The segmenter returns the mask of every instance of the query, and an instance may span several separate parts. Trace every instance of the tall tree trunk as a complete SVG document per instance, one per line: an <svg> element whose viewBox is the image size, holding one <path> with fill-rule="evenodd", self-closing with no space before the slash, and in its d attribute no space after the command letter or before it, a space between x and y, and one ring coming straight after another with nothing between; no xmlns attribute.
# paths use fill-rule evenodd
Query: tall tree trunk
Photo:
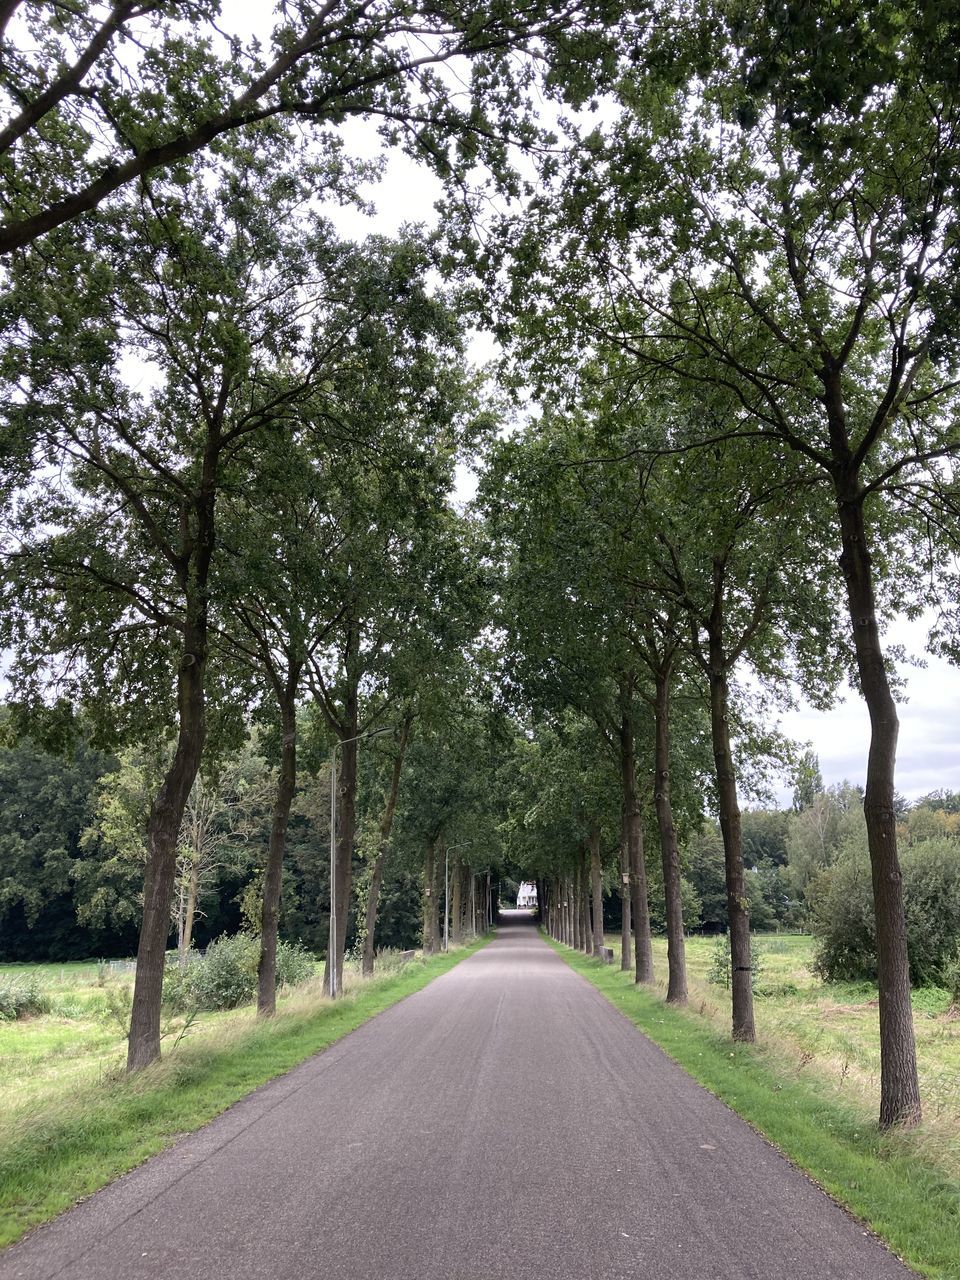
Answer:
<svg viewBox="0 0 960 1280"><path fill-rule="evenodd" d="M621 903L621 970L629 971L632 966L631 955L631 941L633 925L632 910L631 875L630 871L631 859L631 852L624 825L621 832L620 857L620 881L619 888Z"/></svg>
<svg viewBox="0 0 960 1280"><path fill-rule="evenodd" d="M841 567L844 576L861 689L869 713L871 725L864 808L871 863L877 945L881 1073L880 1124L910 1126L920 1121L921 1110L910 992L909 963L901 871L898 858L894 798L898 718L885 665L877 620L873 570L861 495L855 481L837 482L837 502L842 541Z"/></svg>
<svg viewBox="0 0 960 1280"><path fill-rule="evenodd" d="M463 941L462 916L462 896L463 872L459 856L455 859L452 874L451 913L451 942L453 946L460 946Z"/></svg>
<svg viewBox="0 0 960 1280"><path fill-rule="evenodd" d="M181 876L179 891L179 896L177 920L178 964L182 971L186 966L186 954L184 946L184 933L186 898L186 887Z"/></svg>
<svg viewBox="0 0 960 1280"><path fill-rule="evenodd" d="M581 874L582 896L581 904L582 912L581 938L583 951L589 955L593 949L593 942L590 909L590 865L588 848L584 847L581 851Z"/></svg>
<svg viewBox="0 0 960 1280"><path fill-rule="evenodd" d="M582 893L580 869L576 864L573 875L573 903L572 926L572 945L574 949L580 950L582 945L581 932L581 923L582 915L580 905L581 891Z"/></svg>
<svg viewBox="0 0 960 1280"><path fill-rule="evenodd" d="M362 974L369 977L373 975L375 964L375 935L380 895L390 837L395 815L404 758L413 719L407 715L402 724L380 824L378 846L370 881L365 914L365 926L362 963Z"/></svg>
<svg viewBox="0 0 960 1280"><path fill-rule="evenodd" d="M735 1040L754 1042L755 1036L753 1004L749 912L742 855L741 818L737 797L736 779L729 734L727 669L722 644L722 631L719 624L711 627L709 634L709 673L712 742L718 793L720 827L723 839L731 957L732 1033Z"/></svg>
<svg viewBox="0 0 960 1280"><path fill-rule="evenodd" d="M215 510L223 407L207 431L200 483L193 505L194 529L189 519L184 519L183 561L179 578L185 606L182 651L177 672L178 737L174 757L151 806L146 832L147 862L145 870L143 915L140 931L128 1043L127 1072L140 1069L160 1057L160 1028L163 975L175 879L177 844L185 807L200 766L206 735L205 678L208 653L208 586L215 543Z"/></svg>
<svg viewBox="0 0 960 1280"><path fill-rule="evenodd" d="M427 846L424 864L423 915L423 942L422 947L424 955L433 955L437 949L436 939L437 929L436 872L436 842L430 841Z"/></svg>
<svg viewBox="0 0 960 1280"><path fill-rule="evenodd" d="M280 767L274 804L263 888L258 984L257 1014L261 1017L273 1016L276 1009L276 959L283 862L290 811L296 787L296 719L295 694L298 680L293 680L280 692L282 741Z"/></svg>
<svg viewBox="0 0 960 1280"><path fill-rule="evenodd" d="M601 834L598 827L592 827L588 837L590 859L591 889L593 904L593 954L598 956L604 944L603 919L602 874L600 855L600 846Z"/></svg>
<svg viewBox="0 0 960 1280"><path fill-rule="evenodd" d="M184 966L192 945L192 937L195 921L199 888L199 871L196 864L191 864L185 902L182 942L182 952L181 961Z"/></svg>
<svg viewBox="0 0 960 1280"><path fill-rule="evenodd" d="M635 982L648 984L654 980L652 946L642 828L642 817L636 782L635 735L631 715L625 710L622 715L619 733L620 744L623 844L626 848L635 935ZM632 693L632 686L626 694Z"/></svg>
<svg viewBox="0 0 960 1280"><path fill-rule="evenodd" d="M199 770L206 733L204 680L206 661L206 607L201 608L201 619L188 626L177 678L179 732L174 757L150 809L146 833L147 855L144 886L144 906L139 940L128 1046L127 1069L130 1073L148 1065L160 1056L160 1030L162 987L167 939L171 928L171 907L175 880L178 839L186 803Z"/></svg>
<svg viewBox="0 0 960 1280"><path fill-rule="evenodd" d="M652 983L654 979L652 948L646 876L642 822L637 822L636 839L631 841L633 868L631 883L634 919L640 922L634 933L635 983Z"/></svg>
<svg viewBox="0 0 960 1280"><path fill-rule="evenodd" d="M335 865L336 887L335 899L336 921L335 957L336 991L342 995L345 946L349 921L349 911L352 898L353 858L355 839L358 742L357 698L355 689L347 700L346 725L340 735L339 764L337 774L337 831L335 835ZM324 987L329 991L331 956L325 962Z"/></svg>
<svg viewBox="0 0 960 1280"><path fill-rule="evenodd" d="M668 952L668 981L667 1002L684 1006L688 999L679 856L672 808L671 787L671 745L670 700L671 661L667 658L655 674L655 779L654 794L660 840L665 899Z"/></svg>

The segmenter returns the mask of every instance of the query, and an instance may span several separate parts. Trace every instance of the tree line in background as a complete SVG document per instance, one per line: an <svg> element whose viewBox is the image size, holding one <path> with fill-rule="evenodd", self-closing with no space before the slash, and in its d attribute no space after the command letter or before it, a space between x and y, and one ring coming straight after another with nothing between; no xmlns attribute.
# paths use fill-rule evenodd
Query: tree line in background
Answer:
<svg viewBox="0 0 960 1280"><path fill-rule="evenodd" d="M319 798L324 754L337 815L328 987L339 991L347 935L364 937L367 969L397 841L420 850L424 945L437 945L440 864L456 901L454 932L490 917L495 864L536 879L552 931L600 946L604 878L618 877L623 963L650 982L654 924L668 934L669 1001L685 1002L684 929L710 909L706 866L722 867L734 1038L754 1039L750 925L793 909L821 928L824 971L843 966L825 923L844 906L879 982L882 1125L920 1118L909 981L936 968L911 947L911 901L942 894L957 860L948 808L897 812L895 673L881 623L897 611L937 610L933 644L956 657L959 270L957 16L951 8L834 0L827 6L531 3L453 11L387 1L370 7L282 5L270 45L222 35L211 3L81 6L54 15L27 1L2 14L3 314L5 572L0 640L12 651L9 733L114 756L81 841L72 893L92 924L135 893L140 917L128 1066L137 1070L159 1055L160 998L172 920L186 950L208 887L252 843L266 848L238 906L259 930L258 1010L273 1012L287 845ZM865 700L872 722L863 803L814 787L790 822L782 858L754 855L740 802L790 750L768 726L797 691L824 707L847 677ZM367 119L444 182L438 229L351 243L325 215L333 203L359 209L379 167L348 155L341 124ZM468 326L494 331L505 351L497 383L468 367ZM457 463L471 458L482 474L475 509L463 515L449 501ZM557 109L553 133L533 108L538 95ZM63 884L63 858L50 856L50 883ZM921 836L927 812L945 831Z"/></svg>
<svg viewBox="0 0 960 1280"><path fill-rule="evenodd" d="M81 738L68 752L51 752L24 737L0 747L0 961L41 962L130 955L135 952L142 909L145 849L143 835L151 795L141 753L125 751L117 756L91 749ZM426 752L411 749L404 796L399 799L387 858L378 838L383 816L382 801L395 765L388 745L371 746L362 768L354 874L356 884L347 925L347 948L372 971L375 952L383 948L404 949L423 945L422 886L425 842L432 845L440 873L434 884L434 904L442 911L443 853L457 832L481 833L486 818L480 778L470 786L468 752L455 770L439 778ZM168 942L180 954L241 930L257 935L277 772L254 737L199 776L187 805L178 843L178 859ZM329 770L322 764L315 774L303 769L291 810L284 861L278 935L324 956L329 940ZM452 935L458 944L484 927L474 887L475 920L471 914L470 864L465 847L457 856ZM379 887L369 935L370 881L379 872ZM431 943L436 950L441 930L438 924ZM482 749L482 741L472 740L470 750ZM491 825L484 838L496 837Z"/></svg>

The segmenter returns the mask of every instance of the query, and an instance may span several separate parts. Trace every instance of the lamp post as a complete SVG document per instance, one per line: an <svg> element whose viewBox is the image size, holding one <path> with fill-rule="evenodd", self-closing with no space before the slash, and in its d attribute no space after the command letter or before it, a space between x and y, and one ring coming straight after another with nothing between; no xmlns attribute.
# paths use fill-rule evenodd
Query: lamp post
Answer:
<svg viewBox="0 0 960 1280"><path fill-rule="evenodd" d="M330 838L330 915L328 953L328 993L333 1000L338 996L337 967L336 844L337 800L337 750L343 745L393 732L393 728L383 728L363 733L347 739L338 739L331 749L330 769L331 787Z"/></svg>
<svg viewBox="0 0 960 1280"><path fill-rule="evenodd" d="M443 943L443 951L447 952L449 948L449 851L470 847L476 842L466 842L445 848L445 896L444 905L445 909Z"/></svg>

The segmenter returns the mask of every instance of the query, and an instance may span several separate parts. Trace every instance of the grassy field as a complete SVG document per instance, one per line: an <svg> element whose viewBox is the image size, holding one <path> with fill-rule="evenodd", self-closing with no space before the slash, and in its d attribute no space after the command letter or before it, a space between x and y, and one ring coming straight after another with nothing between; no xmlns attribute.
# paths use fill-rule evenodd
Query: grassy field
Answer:
<svg viewBox="0 0 960 1280"><path fill-rule="evenodd" d="M177 1043L184 1019L170 1023L162 1061L130 1078L123 1073L125 1042L120 1028L108 1010L119 980L99 986L97 965L1 966L0 973L39 971L55 1002L50 1015L0 1023L0 1245L9 1243L214 1117L246 1093L326 1047L374 1015L422 987L483 944L483 939L466 948L393 967L368 981L347 970L344 997L333 1003L323 994L319 977L280 997L276 1018L257 1021L252 1007L200 1016Z"/></svg>
<svg viewBox="0 0 960 1280"><path fill-rule="evenodd" d="M655 943L656 987L639 989L619 967L619 937L606 939L617 954L611 967L554 944L564 957L682 1066L763 1133L838 1200L869 1225L921 1274L941 1280L960 1279L960 1021L946 1017L947 993L928 989L915 993L915 1019L925 1119L917 1130L880 1134L877 1128L879 1061L876 992L868 985L822 983L810 973L811 938L781 935L757 939L762 957L755 1004L758 1038L756 1046L735 1045L729 1038L729 992L707 981L715 944L713 939L689 938L690 1007L683 1011L665 1006L666 944Z"/></svg>
<svg viewBox="0 0 960 1280"><path fill-rule="evenodd" d="M839 1095L851 1097L872 1110L879 1107L879 1033L877 991L872 983L825 983L811 973L814 941L809 935L767 935L753 940L762 962L756 985L755 1012L759 1041L789 1058L795 1071L813 1073ZM937 988L923 988L913 992L914 1018L919 1069L925 1113L931 1122L928 1140L942 1166L960 1180L960 1019L945 1016L950 1003L949 993ZM707 981L716 942L713 938L692 937L687 940L687 960L692 1006L721 1030L729 1026L729 992ZM665 992L667 964L665 939L654 942L656 972ZM611 941L619 964L619 938Z"/></svg>

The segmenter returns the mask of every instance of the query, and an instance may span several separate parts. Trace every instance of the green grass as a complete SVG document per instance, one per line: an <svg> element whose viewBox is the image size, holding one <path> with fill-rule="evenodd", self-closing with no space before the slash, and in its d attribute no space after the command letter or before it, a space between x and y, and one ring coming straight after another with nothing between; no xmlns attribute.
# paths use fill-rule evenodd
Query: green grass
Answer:
<svg viewBox="0 0 960 1280"><path fill-rule="evenodd" d="M876 984L860 982L826 983L811 972L815 941L808 935L755 935L753 947L761 953L761 972L757 985L755 1008L758 1037L799 1067L819 1075L829 1086L870 1111L879 1107L879 1028ZM923 988L912 992L919 1077L926 1114L937 1123L926 1126L921 1135L934 1160L960 1183L960 1020L943 1017L950 1004L949 993L939 988ZM705 981L716 940L692 935L685 943L692 1002L723 1033L729 1028L729 998L726 991ZM654 940L655 969L661 978L667 973L665 940Z"/></svg>
<svg viewBox="0 0 960 1280"><path fill-rule="evenodd" d="M889 1244L908 1264L934 1280L956 1280L960 1275L960 1182L924 1156L923 1133L880 1133L858 1096L841 1097L804 1063L799 1066L777 1044L735 1045L712 1019L697 1012L701 1000L694 991L691 1009L678 1010L666 1005L659 991L635 987L631 975L551 942L561 956L702 1085L725 1102ZM714 988L714 998L722 1003L727 994Z"/></svg>
<svg viewBox="0 0 960 1280"><path fill-rule="evenodd" d="M24 1094L13 1107L4 1107L0 1129L0 1246L10 1243L32 1227L49 1219L174 1142L179 1137L202 1126L246 1094L328 1046L391 1005L417 991L483 945L485 938L465 948L423 960L414 960L401 969L359 985L335 1003L322 996L316 982L281 1001L276 1018L259 1022L250 1010L209 1016L205 1034L184 1039L156 1065L127 1078L114 1060L98 1079L58 1077L55 1093ZM69 1027L66 1032L49 1031L39 1038L37 1062L48 1058L59 1033L69 1047Z"/></svg>
<svg viewBox="0 0 960 1280"><path fill-rule="evenodd" d="M52 988L91 984L96 983L101 966L109 963L95 960L86 960L55 963L0 963L0 977L9 977L13 978L35 975L39 977L45 987Z"/></svg>

